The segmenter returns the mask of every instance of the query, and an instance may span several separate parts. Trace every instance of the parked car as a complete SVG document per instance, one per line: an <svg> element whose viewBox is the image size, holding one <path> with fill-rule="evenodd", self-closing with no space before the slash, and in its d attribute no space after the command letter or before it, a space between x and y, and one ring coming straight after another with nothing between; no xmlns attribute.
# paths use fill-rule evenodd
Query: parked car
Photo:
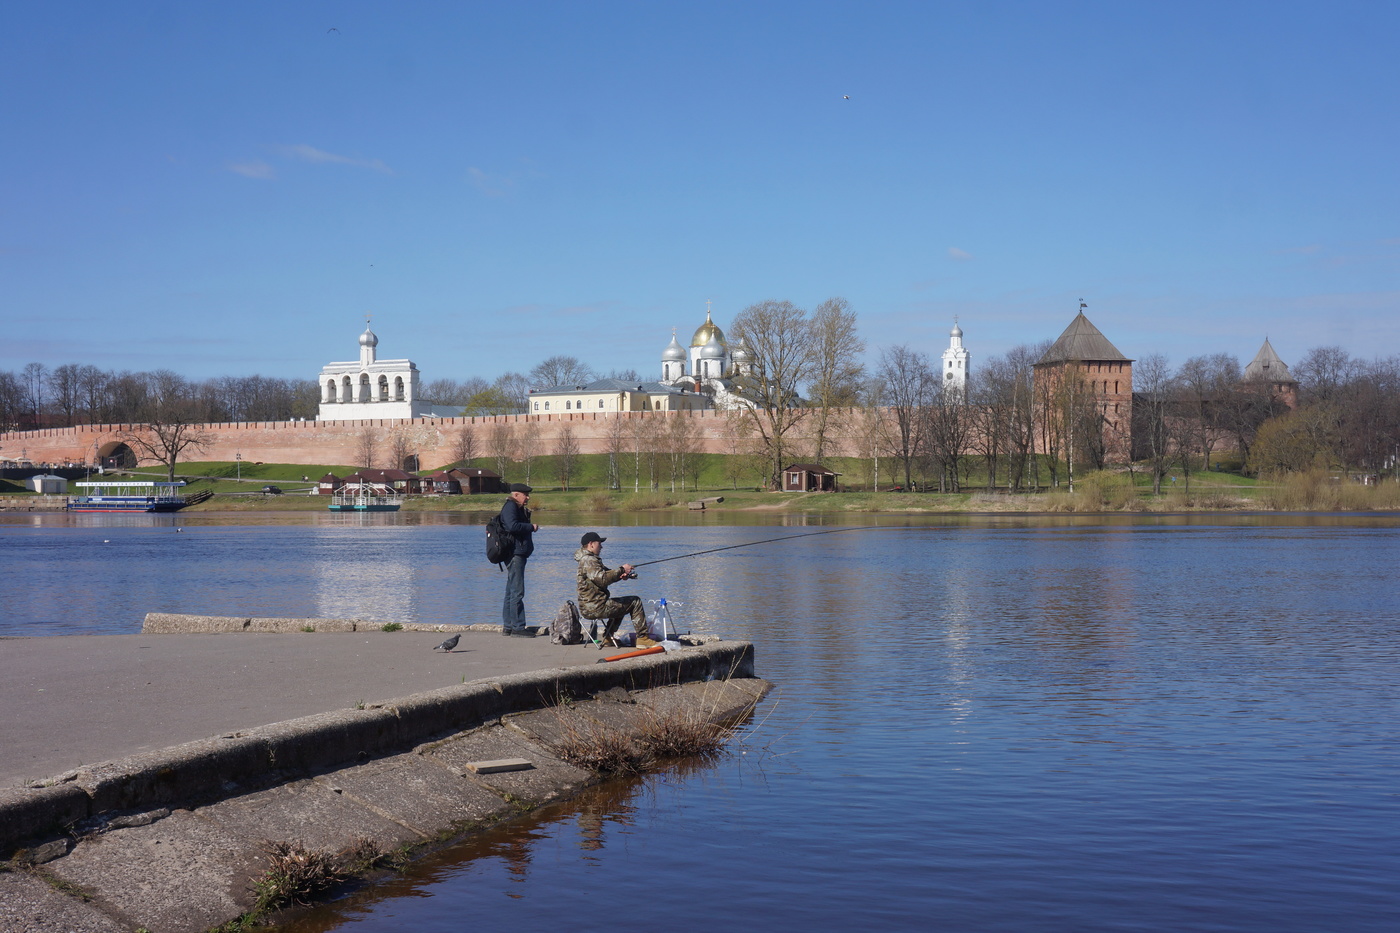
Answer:
<svg viewBox="0 0 1400 933"><path fill-rule="evenodd" d="M262 493L265 495L281 495L282 491L278 486L272 485L267 485L262 488Z"/></svg>

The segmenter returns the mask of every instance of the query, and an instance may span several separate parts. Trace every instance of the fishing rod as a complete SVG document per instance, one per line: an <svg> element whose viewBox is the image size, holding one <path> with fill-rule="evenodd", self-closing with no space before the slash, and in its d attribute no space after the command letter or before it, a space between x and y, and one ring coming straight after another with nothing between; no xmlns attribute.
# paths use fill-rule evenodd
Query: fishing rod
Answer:
<svg viewBox="0 0 1400 933"><path fill-rule="evenodd" d="M704 550L640 563L632 565L634 568L734 549L781 541L787 541L806 537L852 531L879 529L886 526L855 526L846 528L830 529L794 535L789 535L732 545Z"/></svg>

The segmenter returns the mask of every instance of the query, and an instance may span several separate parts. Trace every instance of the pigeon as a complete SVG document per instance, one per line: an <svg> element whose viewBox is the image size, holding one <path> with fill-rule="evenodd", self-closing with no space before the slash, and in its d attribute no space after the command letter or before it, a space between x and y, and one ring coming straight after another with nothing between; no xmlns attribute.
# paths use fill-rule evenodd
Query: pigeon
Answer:
<svg viewBox="0 0 1400 933"><path fill-rule="evenodd" d="M460 634L455 634L438 645L432 650L442 649L451 652L456 647L460 639Z"/></svg>

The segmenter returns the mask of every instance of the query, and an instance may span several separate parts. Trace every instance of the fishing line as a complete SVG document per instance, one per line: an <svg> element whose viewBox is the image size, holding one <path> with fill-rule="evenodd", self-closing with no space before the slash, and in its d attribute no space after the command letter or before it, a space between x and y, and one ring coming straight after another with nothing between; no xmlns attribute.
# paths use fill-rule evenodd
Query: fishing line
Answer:
<svg viewBox="0 0 1400 933"><path fill-rule="evenodd" d="M704 555L732 549L782 541L788 541L806 537L853 531L882 529L890 526L855 526L847 528L830 529L793 535L789 535L721 547L634 564L635 568L680 559Z"/></svg>

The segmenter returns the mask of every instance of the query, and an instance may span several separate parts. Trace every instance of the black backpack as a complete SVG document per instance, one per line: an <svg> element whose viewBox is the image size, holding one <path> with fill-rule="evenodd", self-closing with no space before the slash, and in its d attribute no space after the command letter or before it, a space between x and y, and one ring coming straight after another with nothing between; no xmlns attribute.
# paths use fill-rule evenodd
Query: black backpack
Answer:
<svg viewBox="0 0 1400 933"><path fill-rule="evenodd" d="M514 554L515 542L513 535L507 529L501 515L497 514L490 519L486 526L486 554L488 561L498 565L498 569L504 572L504 564L510 561Z"/></svg>

